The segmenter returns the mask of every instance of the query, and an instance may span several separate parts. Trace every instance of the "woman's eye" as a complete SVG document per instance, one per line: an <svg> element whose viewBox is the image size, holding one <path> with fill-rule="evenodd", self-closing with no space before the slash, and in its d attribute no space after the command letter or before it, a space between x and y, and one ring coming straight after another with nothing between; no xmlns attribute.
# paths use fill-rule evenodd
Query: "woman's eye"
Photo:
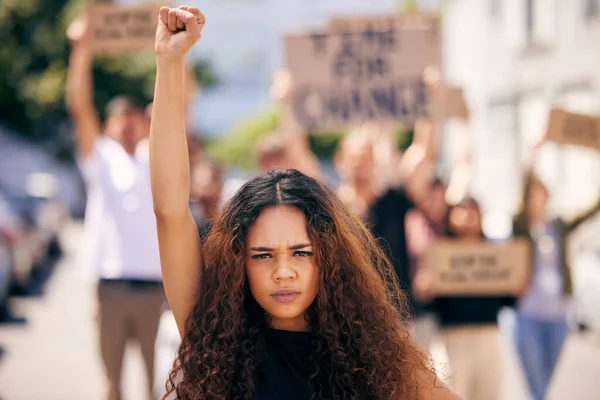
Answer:
<svg viewBox="0 0 600 400"><path fill-rule="evenodd" d="M273 257L270 255L272 254L264 253L262 254L257 254L252 256L252 259L265 259Z"/></svg>
<svg viewBox="0 0 600 400"><path fill-rule="evenodd" d="M312 252L304 251L297 251L295 252L294 252L293 256L302 257L308 257L313 256L313 254Z"/></svg>

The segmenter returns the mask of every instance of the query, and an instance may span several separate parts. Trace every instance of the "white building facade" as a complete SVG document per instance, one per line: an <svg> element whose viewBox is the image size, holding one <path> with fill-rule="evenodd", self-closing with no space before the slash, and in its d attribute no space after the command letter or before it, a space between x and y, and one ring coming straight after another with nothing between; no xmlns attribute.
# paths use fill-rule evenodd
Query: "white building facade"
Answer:
<svg viewBox="0 0 600 400"><path fill-rule="evenodd" d="M443 12L444 70L448 80L465 88L471 113L470 127L473 140L475 174L472 189L487 209L500 212L510 212L517 205L520 186L521 162L529 156L532 144L545 132L550 109L553 105L563 107L573 112L600 114L600 0L450 0L445 3ZM541 174L555 196L554 208L557 213L563 213L584 207L596 199L600 190L600 158L597 152L587 149L547 144L542 149L538 165Z"/></svg>

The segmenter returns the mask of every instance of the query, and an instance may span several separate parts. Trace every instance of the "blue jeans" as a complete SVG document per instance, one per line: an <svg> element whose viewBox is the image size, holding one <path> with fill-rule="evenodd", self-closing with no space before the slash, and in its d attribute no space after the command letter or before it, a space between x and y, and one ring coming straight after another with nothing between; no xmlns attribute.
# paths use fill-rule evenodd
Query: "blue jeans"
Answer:
<svg viewBox="0 0 600 400"><path fill-rule="evenodd" d="M568 333L568 327L565 319L553 321L548 321L517 313L515 323L515 338L517 350L527 379L532 400L543 400L551 378L565 339Z"/></svg>

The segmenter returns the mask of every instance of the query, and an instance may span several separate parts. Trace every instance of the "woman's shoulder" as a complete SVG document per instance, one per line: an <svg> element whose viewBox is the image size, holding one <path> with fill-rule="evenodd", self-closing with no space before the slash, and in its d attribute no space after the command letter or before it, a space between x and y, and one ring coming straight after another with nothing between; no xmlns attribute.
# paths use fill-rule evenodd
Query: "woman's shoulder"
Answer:
<svg viewBox="0 0 600 400"><path fill-rule="evenodd" d="M426 369L418 373L419 386L420 388L419 399L426 400L465 400L464 398L454 391L439 378L433 370Z"/></svg>

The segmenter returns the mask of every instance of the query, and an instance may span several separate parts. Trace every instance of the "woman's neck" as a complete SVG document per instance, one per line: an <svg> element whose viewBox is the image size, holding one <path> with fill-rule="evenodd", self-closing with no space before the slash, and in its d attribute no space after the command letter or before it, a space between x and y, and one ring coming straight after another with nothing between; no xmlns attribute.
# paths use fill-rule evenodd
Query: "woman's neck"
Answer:
<svg viewBox="0 0 600 400"><path fill-rule="evenodd" d="M311 332L311 327L309 322L304 316L291 319L276 319L272 318L270 325L272 329L288 331L301 332Z"/></svg>

